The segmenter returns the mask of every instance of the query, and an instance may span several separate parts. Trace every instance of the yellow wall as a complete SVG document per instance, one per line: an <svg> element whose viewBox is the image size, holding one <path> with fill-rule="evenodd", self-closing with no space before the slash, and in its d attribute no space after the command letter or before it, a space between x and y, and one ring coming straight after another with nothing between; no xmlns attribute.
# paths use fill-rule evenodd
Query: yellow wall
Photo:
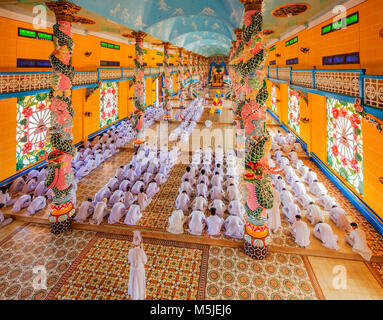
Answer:
<svg viewBox="0 0 383 320"><path fill-rule="evenodd" d="M357 6L348 10L347 15L359 11L359 22L344 29L332 32L322 36L321 33L321 28L327 25L334 20L330 19L310 29L306 29L282 41L275 43L276 49L270 52L268 58L266 65L269 65L269 61L276 60L276 65L269 66L272 68L277 67L286 67L286 59L299 58L299 65L293 65L293 69L310 69L315 66L318 69L351 69L365 68L367 74L383 74L383 70L382 55L377 53L383 52L383 42L379 34L383 26L382 22L383 8L381 0L368 0ZM354 52L360 52L360 64L323 66L322 59L325 56L330 56L340 54L352 53ZM286 47L285 42L296 36L298 36L298 43ZM302 53L300 47L311 49L308 54ZM280 57L275 56L280 53Z"/></svg>

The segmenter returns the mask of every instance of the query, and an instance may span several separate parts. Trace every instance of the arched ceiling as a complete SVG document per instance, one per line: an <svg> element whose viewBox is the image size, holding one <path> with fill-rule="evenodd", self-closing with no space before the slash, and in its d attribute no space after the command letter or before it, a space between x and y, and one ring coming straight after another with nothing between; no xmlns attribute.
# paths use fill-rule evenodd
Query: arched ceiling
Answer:
<svg viewBox="0 0 383 320"><path fill-rule="evenodd" d="M230 50L231 41L236 39L232 29L240 28L244 9L239 0L138 0L134 1L112 0L72 0L72 2L115 22L137 31L143 31L163 41L169 41L175 45L205 56L210 55L228 55Z"/></svg>

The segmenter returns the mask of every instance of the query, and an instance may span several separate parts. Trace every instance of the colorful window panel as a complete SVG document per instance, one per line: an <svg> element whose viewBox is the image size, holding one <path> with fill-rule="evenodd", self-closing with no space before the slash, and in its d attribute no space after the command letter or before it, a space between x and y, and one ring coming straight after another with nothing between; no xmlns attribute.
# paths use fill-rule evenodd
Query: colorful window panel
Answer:
<svg viewBox="0 0 383 320"><path fill-rule="evenodd" d="M362 127L362 122L361 117L356 112L353 104L330 98L327 98L327 163L358 192L363 195L363 150Z"/></svg>
<svg viewBox="0 0 383 320"><path fill-rule="evenodd" d="M47 94L42 94L33 96L17 97L17 116L16 139L16 170L20 170L40 160L45 159L50 150L50 145L47 141L47 132L50 125L51 118L50 115L50 102Z"/></svg>
<svg viewBox="0 0 383 320"><path fill-rule="evenodd" d="M275 113L277 113L277 88L275 84L271 84L271 110Z"/></svg>
<svg viewBox="0 0 383 320"><path fill-rule="evenodd" d="M288 121L289 127L295 131L299 136L300 133L300 106L299 104L300 98L299 94L295 91L289 88L288 92L289 96L288 103Z"/></svg>
<svg viewBox="0 0 383 320"><path fill-rule="evenodd" d="M103 82L100 88L100 129L118 120L118 82Z"/></svg>

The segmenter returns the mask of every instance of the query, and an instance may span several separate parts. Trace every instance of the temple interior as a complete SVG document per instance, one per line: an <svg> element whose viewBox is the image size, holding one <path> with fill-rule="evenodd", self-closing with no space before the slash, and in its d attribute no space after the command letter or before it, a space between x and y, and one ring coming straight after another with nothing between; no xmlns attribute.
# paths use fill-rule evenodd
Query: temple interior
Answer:
<svg viewBox="0 0 383 320"><path fill-rule="evenodd" d="M0 1L0 191L0 300L383 300L383 51L383 2L379 0L302 0L297 3L285 0L147 0L143 1L97 0L22 1Z"/></svg>

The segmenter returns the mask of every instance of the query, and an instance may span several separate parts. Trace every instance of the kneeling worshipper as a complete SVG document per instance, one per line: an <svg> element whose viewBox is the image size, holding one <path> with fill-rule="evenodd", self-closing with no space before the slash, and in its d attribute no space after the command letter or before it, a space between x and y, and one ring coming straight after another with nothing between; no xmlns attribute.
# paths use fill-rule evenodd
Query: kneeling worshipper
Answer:
<svg viewBox="0 0 383 320"><path fill-rule="evenodd" d="M121 184L121 181L125 179L126 177L126 173L123 166L120 166L116 171L115 176Z"/></svg>
<svg viewBox="0 0 383 320"><path fill-rule="evenodd" d="M185 181L182 182L179 188L179 192L182 193L183 191L187 191L186 192L189 197L192 195L193 189L188 179L189 178L185 178Z"/></svg>
<svg viewBox="0 0 383 320"><path fill-rule="evenodd" d="M137 175L132 164L130 164L129 167L126 172L126 178L133 182L136 180L137 176Z"/></svg>
<svg viewBox="0 0 383 320"><path fill-rule="evenodd" d="M142 179L145 185L148 185L149 183L153 178L153 174L149 172L145 172Z"/></svg>
<svg viewBox="0 0 383 320"><path fill-rule="evenodd" d="M109 224L113 224L118 223L124 214L126 210L124 203L124 199L120 199L120 201L115 203L108 218L108 222Z"/></svg>
<svg viewBox="0 0 383 320"><path fill-rule="evenodd" d="M335 199L332 197L324 194L320 196L317 202L317 203L323 207L325 211L330 211L330 210L333 206L337 204Z"/></svg>
<svg viewBox="0 0 383 320"><path fill-rule="evenodd" d="M149 198L153 198L155 194L159 192L160 189L154 180L152 180L149 184L147 189L146 192L146 193Z"/></svg>
<svg viewBox="0 0 383 320"><path fill-rule="evenodd" d="M206 221L205 215L204 215L202 211L196 210L191 213L189 217L188 216L189 223L187 231L192 234L195 235L202 235L202 233L205 227Z"/></svg>
<svg viewBox="0 0 383 320"><path fill-rule="evenodd" d="M306 194L306 188L304 184L298 180L296 180L291 186L291 188L294 193L295 197L298 197L303 195Z"/></svg>
<svg viewBox="0 0 383 320"><path fill-rule="evenodd" d="M144 193L144 189L143 186L140 190L140 192L137 197L137 201L140 207L140 210L143 211L144 211L149 204L150 204L152 199L148 197L146 193Z"/></svg>
<svg viewBox="0 0 383 320"><path fill-rule="evenodd" d="M238 216L240 219L244 221L246 211L242 203L238 200L233 200L235 201L230 202L228 207L228 211L230 215L234 216Z"/></svg>
<svg viewBox="0 0 383 320"><path fill-rule="evenodd" d="M283 214L287 217L289 222L292 223L296 222L295 217L298 215L300 215L301 211L299 207L296 203L290 202L283 206L282 209Z"/></svg>
<svg viewBox="0 0 383 320"><path fill-rule="evenodd" d="M27 215L33 215L37 212L44 209L46 207L47 203L47 196L38 196L34 198L29 206L28 205L27 211Z"/></svg>
<svg viewBox="0 0 383 320"><path fill-rule="evenodd" d="M190 206L190 199L185 189L184 191L183 189L182 193L179 194L176 200L176 206L177 210L182 210L180 211L186 212L189 210Z"/></svg>
<svg viewBox="0 0 383 320"><path fill-rule="evenodd" d="M292 151L288 153L288 157L292 163L293 163L297 161L298 161L298 156L297 152L293 151Z"/></svg>
<svg viewBox="0 0 383 320"><path fill-rule="evenodd" d="M47 193L48 189L45 185L45 181L41 181L37 186L34 191L33 196L36 197L45 195Z"/></svg>
<svg viewBox="0 0 383 320"><path fill-rule="evenodd" d="M241 200L242 198L242 196L238 189L238 187L233 183L227 187L226 194L226 199L230 202L236 200Z"/></svg>
<svg viewBox="0 0 383 320"><path fill-rule="evenodd" d="M3 188L0 192L0 204L3 204L5 208L6 207L14 204L15 201L13 199L12 201L7 188Z"/></svg>
<svg viewBox="0 0 383 320"><path fill-rule="evenodd" d="M130 188L128 185L127 190L124 195L124 204L126 208L128 208L137 200L137 196L133 196L133 195L130 190Z"/></svg>
<svg viewBox="0 0 383 320"><path fill-rule="evenodd" d="M245 224L244 223L239 216L233 215L229 215L231 216L227 217L224 223L225 231L225 235L228 237L238 239L243 239L244 233L244 228Z"/></svg>
<svg viewBox="0 0 383 320"><path fill-rule="evenodd" d="M125 217L124 224L131 225L136 225L136 224L142 216L140 208L140 206L135 204L132 204L129 209L128 212Z"/></svg>
<svg viewBox="0 0 383 320"><path fill-rule="evenodd" d="M109 198L111 195L112 194L110 188L107 186L105 186L99 190L96 194L93 201L93 205L98 205L96 204L100 202L105 198L109 199Z"/></svg>
<svg viewBox="0 0 383 320"><path fill-rule="evenodd" d="M156 181L157 185L161 185L165 183L167 179L166 178L162 173L157 173L157 174L154 179Z"/></svg>
<svg viewBox="0 0 383 320"><path fill-rule="evenodd" d="M12 209L12 212L18 212L22 210L24 208L28 207L31 203L31 196L27 194L19 197L15 202Z"/></svg>
<svg viewBox="0 0 383 320"><path fill-rule="evenodd" d="M209 184L209 179L205 169L202 169L197 181L199 185L202 181L206 184L207 187Z"/></svg>
<svg viewBox="0 0 383 320"><path fill-rule="evenodd" d="M120 184L119 189L120 190L124 192L128 191L127 190L127 188L131 186L131 184L130 180L126 180L127 179L123 180Z"/></svg>
<svg viewBox="0 0 383 320"><path fill-rule="evenodd" d="M297 219L289 229L290 232L295 239L295 242L301 247L305 247L309 245L310 243L309 237L310 233L310 231L307 225L304 221L301 220L301 216L297 215L295 218Z"/></svg>
<svg viewBox="0 0 383 320"><path fill-rule="evenodd" d="M302 160L296 159L298 160L293 161L292 164L293 167L298 170L303 166L304 166L304 164Z"/></svg>
<svg viewBox="0 0 383 320"><path fill-rule="evenodd" d="M119 202L124 200L124 192L120 190L117 190L110 196L108 204L109 207L113 207L114 205L115 204Z"/></svg>
<svg viewBox="0 0 383 320"><path fill-rule="evenodd" d="M207 186L204 181L200 181L202 182L198 184L196 188L196 196L201 196L205 198L209 197L208 196L208 193Z"/></svg>
<svg viewBox="0 0 383 320"><path fill-rule="evenodd" d="M12 195L15 195L22 191L23 188L26 183L23 176L22 176L20 177L19 177L13 181L9 189L9 193Z"/></svg>
<svg viewBox="0 0 383 320"><path fill-rule="evenodd" d="M140 231L133 231L133 248L129 249L128 258L130 265L129 279L128 288L128 294L132 300L144 300L146 297L146 285L145 266L147 262L147 258L143 247L142 239Z"/></svg>
<svg viewBox="0 0 383 320"><path fill-rule="evenodd" d="M211 236L219 236L221 233L221 229L224 222L223 218L217 215L216 214L216 210L213 206L210 210L210 216L206 219L207 229L207 234L209 234Z"/></svg>
<svg viewBox="0 0 383 320"><path fill-rule="evenodd" d="M2 211L1 210L2 209L4 208L4 204L0 203L0 224L0 228L2 228L7 225L11 223L13 220L14 219L10 218L5 219L5 218Z"/></svg>
<svg viewBox="0 0 383 320"><path fill-rule="evenodd" d="M178 234L183 234L184 230L183 225L187 222L188 218L189 217L185 216L182 210L175 210L169 218L169 225L167 229L167 230L169 233Z"/></svg>
<svg viewBox="0 0 383 320"><path fill-rule="evenodd" d="M292 186L296 181L299 181L299 179L294 170L291 174L287 175L286 176L286 180L288 184Z"/></svg>
<svg viewBox="0 0 383 320"><path fill-rule="evenodd" d="M294 203L293 198L293 197L290 191L289 191L285 188L284 187L280 193L280 196L281 202L283 206L287 206L290 203Z"/></svg>
<svg viewBox="0 0 383 320"><path fill-rule="evenodd" d="M107 208L107 198L104 198L102 201L97 203L95 207L93 215L89 222L92 224L100 225L102 223L103 219L109 212L109 211Z"/></svg>
<svg viewBox="0 0 383 320"><path fill-rule="evenodd" d="M75 221L78 222L83 222L94 212L94 208L92 204L92 199L88 199L87 201L83 201L77 213L74 218Z"/></svg>
<svg viewBox="0 0 383 320"><path fill-rule="evenodd" d="M279 192L281 193L284 188L286 188L286 183L283 179L282 176L278 176L276 180L275 181L275 189Z"/></svg>
<svg viewBox="0 0 383 320"><path fill-rule="evenodd" d="M331 226L321 221L319 221L314 228L313 233L315 237L322 241L323 246L324 246L330 249L339 250L339 247L337 243L338 237L338 236L334 234L332 229Z"/></svg>
<svg viewBox="0 0 383 320"><path fill-rule="evenodd" d="M320 197L323 195L327 195L327 190L322 183L318 182L318 180L314 180L311 184L309 188L309 192L310 192L318 197Z"/></svg>
<svg viewBox="0 0 383 320"><path fill-rule="evenodd" d="M37 177L33 177L28 181L27 182L24 186L21 192L23 194L27 194L33 192L37 186Z"/></svg>
<svg viewBox="0 0 383 320"><path fill-rule="evenodd" d="M213 186L210 191L210 199L213 200L220 199L218 200L223 200L225 194L221 186Z"/></svg>
<svg viewBox="0 0 383 320"><path fill-rule="evenodd" d="M301 195L296 198L297 202L301 205L304 210L308 210L307 209L311 202L315 202L314 201L309 195L305 194L304 194L302 195Z"/></svg>
<svg viewBox="0 0 383 320"><path fill-rule="evenodd" d="M111 178L108 182L106 186L108 186L110 188L111 192L113 192L118 189L120 184L119 180L115 177Z"/></svg>
<svg viewBox="0 0 383 320"><path fill-rule="evenodd" d="M310 186L311 186L311 185L315 180L318 181L317 174L310 168L309 168L306 174L304 179L306 183Z"/></svg>
<svg viewBox="0 0 383 320"><path fill-rule="evenodd" d="M209 211L211 208L215 208L216 213L219 217L223 218L224 214L225 210L226 212L226 207L223 201L218 199L216 199L211 202L209 206Z"/></svg>
<svg viewBox="0 0 383 320"><path fill-rule="evenodd" d="M345 240L352 248L352 250L360 254L365 260L370 261L372 254L371 250L368 246L365 234L363 230L359 229L357 223L353 222L350 225L352 229L351 232L345 235Z"/></svg>
<svg viewBox="0 0 383 320"><path fill-rule="evenodd" d="M220 172L215 172L215 173L211 179L211 185L214 186L221 186L223 181L223 177L218 173Z"/></svg>
<svg viewBox="0 0 383 320"><path fill-rule="evenodd" d="M303 165L299 167L298 172L304 180L306 178L307 174L309 171L309 167L305 166L307 165Z"/></svg>
<svg viewBox="0 0 383 320"><path fill-rule="evenodd" d="M290 131L288 134L287 132L286 138L285 138L288 144L292 145L296 142L296 138Z"/></svg>
<svg viewBox="0 0 383 320"><path fill-rule="evenodd" d="M192 204L192 210L195 211L200 211L204 212L207 208L208 204L207 200L202 196L197 196L194 200Z"/></svg>
<svg viewBox="0 0 383 320"><path fill-rule="evenodd" d="M351 232L351 228L349 220L348 220L346 212L341 208L336 205L333 205L331 209L330 208L329 216L332 222L333 221L336 225L336 227L347 232Z"/></svg>
<svg viewBox="0 0 383 320"><path fill-rule="evenodd" d="M268 220L268 226L271 231L272 229L272 232L276 233L281 226L280 208L281 202L279 193L274 189L273 188L273 193L274 197L273 202L273 208L267 210Z"/></svg>
<svg viewBox="0 0 383 320"><path fill-rule="evenodd" d="M132 194L138 194L140 192L141 188L144 188L145 186L144 182L140 179L141 180L137 180L133 186L131 190Z"/></svg>
<svg viewBox="0 0 383 320"><path fill-rule="evenodd" d="M319 221L323 221L324 219L324 214L322 210L313 202L311 202L308 207L307 210L306 215L306 219L308 219L312 225L316 225Z"/></svg>

